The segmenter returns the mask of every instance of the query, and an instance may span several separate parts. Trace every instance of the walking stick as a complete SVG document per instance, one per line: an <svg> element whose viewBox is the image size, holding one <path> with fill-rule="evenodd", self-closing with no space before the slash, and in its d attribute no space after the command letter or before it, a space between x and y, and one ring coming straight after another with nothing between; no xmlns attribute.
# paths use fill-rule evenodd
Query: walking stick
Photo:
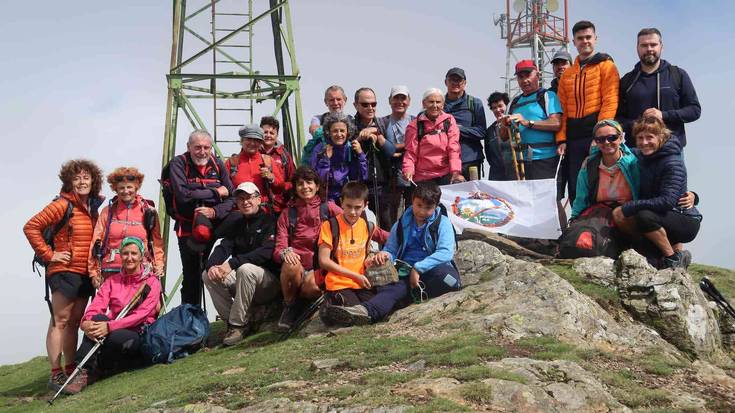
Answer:
<svg viewBox="0 0 735 413"><path fill-rule="evenodd" d="M517 171L517 176L519 180L525 180L525 164L523 152L521 145L522 137L521 139L519 128L515 122L511 121L510 129L511 137L511 146L514 158L514 164L518 170L520 163L520 176ZM513 149L514 143L519 147L518 155L518 159L516 159L516 151Z"/></svg>
<svg viewBox="0 0 735 413"><path fill-rule="evenodd" d="M377 180L377 164L378 160L377 160L375 143L373 142L370 149L372 154L373 164L373 183L374 199L375 203L374 207L376 216L376 220L379 225L380 221L380 213L379 198Z"/></svg>
<svg viewBox="0 0 735 413"><path fill-rule="evenodd" d="M729 315L735 319L735 309L720 292L709 279L705 276L700 282L700 286L701 290L705 293L719 306Z"/></svg>
<svg viewBox="0 0 735 413"><path fill-rule="evenodd" d="M105 340L105 336L97 341L97 342L78 365L62 386L48 402L51 406L63 390L81 370L85 364L103 344ZM147 296L150 291L150 286L144 282L138 289L129 302L114 319L117 320L124 318L128 312Z"/></svg>
<svg viewBox="0 0 735 413"><path fill-rule="evenodd" d="M510 146L516 178L516 180L521 180L516 152L515 150L514 135L512 128L513 128L512 122L509 128L509 136L508 138Z"/></svg>

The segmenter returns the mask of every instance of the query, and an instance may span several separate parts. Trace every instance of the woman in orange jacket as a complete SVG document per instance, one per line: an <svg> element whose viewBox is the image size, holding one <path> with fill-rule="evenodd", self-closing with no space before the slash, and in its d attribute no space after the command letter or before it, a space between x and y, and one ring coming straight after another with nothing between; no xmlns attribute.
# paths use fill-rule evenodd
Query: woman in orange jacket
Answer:
<svg viewBox="0 0 735 413"><path fill-rule="evenodd" d="M107 176L107 181L116 195L107 206L103 208L96 223L90 247L91 253L88 260L88 270L94 286L98 287L107 276L119 273L122 264L120 252L120 244L125 237L132 236L141 239L146 247L145 263L152 264L152 271L159 279L163 274L165 257L158 216L152 201L144 199L138 192L145 176L136 168L132 167L119 167Z"/></svg>
<svg viewBox="0 0 735 413"><path fill-rule="evenodd" d="M87 265L91 240L97 216L97 210L104 199L99 195L102 182L102 171L92 162L87 160L71 160L63 164L59 174L62 184L60 196L31 218L22 229L36 254L46 265L46 281L52 292L51 304L53 312L53 317L48 328L46 342L48 357L51 364L51 376L48 384L52 390L57 391L75 367L74 361L76 352L79 324L89 298L95 292L88 274ZM69 205L73 208L71 216L55 235L51 246L44 241L43 233L46 228L53 228L64 219ZM65 372L61 367L61 356L63 352L65 364Z"/></svg>

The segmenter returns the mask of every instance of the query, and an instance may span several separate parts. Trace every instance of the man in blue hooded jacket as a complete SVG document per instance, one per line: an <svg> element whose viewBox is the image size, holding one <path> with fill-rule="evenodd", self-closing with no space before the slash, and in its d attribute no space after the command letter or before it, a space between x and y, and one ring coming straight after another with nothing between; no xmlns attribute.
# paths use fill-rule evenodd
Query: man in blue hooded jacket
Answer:
<svg viewBox="0 0 735 413"><path fill-rule="evenodd" d="M640 61L633 70L621 78L619 93L619 108L616 116L626 132L626 144L632 148L636 145L635 138L631 132L633 122L640 117L655 117L663 121L680 142L682 149L686 144L686 138L684 124L698 120L701 114L701 108L695 89L687 72L661 58L663 44L660 31L655 28L644 28L637 35L637 51Z"/></svg>

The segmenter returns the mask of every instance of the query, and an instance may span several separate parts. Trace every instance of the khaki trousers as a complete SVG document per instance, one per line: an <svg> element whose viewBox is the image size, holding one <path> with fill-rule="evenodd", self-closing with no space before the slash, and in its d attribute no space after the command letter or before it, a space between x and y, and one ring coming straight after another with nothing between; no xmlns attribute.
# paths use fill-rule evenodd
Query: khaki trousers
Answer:
<svg viewBox="0 0 735 413"><path fill-rule="evenodd" d="M232 270L223 281L211 281L205 271L202 276L205 285L209 292L215 307L221 319L226 320L231 326L243 327L249 323L249 310L252 304L265 304L273 300L280 292L280 286L278 278L264 268L251 264L243 264L236 270Z"/></svg>

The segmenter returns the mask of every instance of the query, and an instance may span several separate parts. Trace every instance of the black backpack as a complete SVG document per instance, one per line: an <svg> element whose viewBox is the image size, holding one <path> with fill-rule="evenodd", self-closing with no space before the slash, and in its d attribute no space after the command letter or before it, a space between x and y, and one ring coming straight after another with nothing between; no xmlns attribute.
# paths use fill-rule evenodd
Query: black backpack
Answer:
<svg viewBox="0 0 735 413"><path fill-rule="evenodd" d="M153 248L153 239L152 234L159 217L153 201L147 199L143 199L144 206L143 215L143 226L146 232L147 242L147 248L151 255L151 260L155 263L155 254ZM117 199L116 195L110 201L108 205L108 217L104 239L101 242L98 238L93 246L92 251L92 255L100 261L105 255L107 251L111 223L112 221L112 208Z"/></svg>
<svg viewBox="0 0 735 413"><path fill-rule="evenodd" d="M173 192L173 187L170 178L170 166L174 159L181 157L184 161L185 167L185 176L191 181L189 177L190 169L190 164L189 160L185 154L180 154L170 160L162 169L161 176L159 180L164 201L166 214L176 220L184 218L178 214L175 199ZM215 167L218 176L221 176L221 170L217 158L211 157ZM207 180L200 179L200 181L205 181Z"/></svg>
<svg viewBox="0 0 735 413"><path fill-rule="evenodd" d="M564 230L560 238L559 253L560 258L572 258L606 256L612 258L617 258L621 251L618 235L614 227L612 216L612 208L604 204L594 204L586 210Z"/></svg>
<svg viewBox="0 0 735 413"><path fill-rule="evenodd" d="M531 104L535 102L539 104L543 111L545 117L548 117L547 108L548 97L547 93L547 89L541 88L536 91L536 97L535 101L531 100L525 102L519 105L518 102L523 95L520 94L513 98L508 109L508 113L513 113L513 109Z"/></svg>
<svg viewBox="0 0 735 413"><path fill-rule="evenodd" d="M53 250L55 249L54 242L54 238L58 233L69 221L73 214L73 204L67 200L67 206L61 220L55 225L46 227L42 232L42 236L45 243ZM49 263L40 258L38 255L34 254L32 265L34 272L37 272L37 265L46 268ZM61 197L57 196L52 200L55 201Z"/></svg>
<svg viewBox="0 0 735 413"><path fill-rule="evenodd" d="M339 242L340 237L339 234L339 224L336 216L328 219L332 236L332 247L330 255L331 258L334 262L339 264L339 260L337 259L336 252ZM368 228L368 237L365 248L366 258L370 251L370 245L375 229L375 224L369 221L364 211L360 218L366 221ZM323 270L321 271L315 271L315 281L320 288L324 289L326 276L327 272Z"/></svg>

